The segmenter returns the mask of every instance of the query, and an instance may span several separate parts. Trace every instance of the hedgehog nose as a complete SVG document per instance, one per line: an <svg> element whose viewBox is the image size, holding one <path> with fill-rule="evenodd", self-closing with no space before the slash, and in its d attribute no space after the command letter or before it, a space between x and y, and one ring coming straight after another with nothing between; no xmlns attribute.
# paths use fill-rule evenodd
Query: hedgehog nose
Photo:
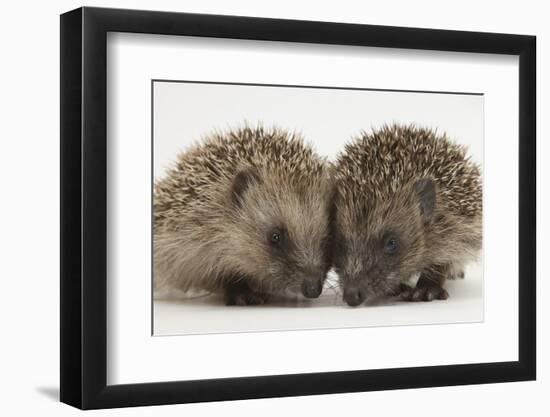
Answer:
<svg viewBox="0 0 550 417"><path fill-rule="evenodd" d="M350 306L354 307L360 305L365 299L365 295L364 291L363 291L358 288L353 287L349 287L344 290L344 293L343 297L345 302Z"/></svg>
<svg viewBox="0 0 550 417"><path fill-rule="evenodd" d="M320 279L312 278L307 278L303 281L301 289L303 294L306 298L318 298L322 291L322 282Z"/></svg>

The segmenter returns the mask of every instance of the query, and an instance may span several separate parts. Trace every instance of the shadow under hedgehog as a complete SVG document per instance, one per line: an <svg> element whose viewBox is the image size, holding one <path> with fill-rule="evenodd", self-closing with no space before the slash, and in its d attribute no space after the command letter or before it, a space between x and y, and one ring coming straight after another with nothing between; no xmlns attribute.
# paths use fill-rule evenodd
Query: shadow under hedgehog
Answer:
<svg viewBox="0 0 550 417"><path fill-rule="evenodd" d="M479 167L466 156L466 147L451 142L445 135L437 135L434 131L413 126L390 125L368 134L364 133L346 146L334 165L334 176L336 191L334 206L335 213L332 226L334 237L334 264L343 292L344 301L351 306L357 306L370 296L400 295L403 300L416 301L448 298L448 293L443 287L446 278L463 278L463 266L477 257L482 245L482 188ZM406 284L411 276L421 274L414 289Z"/></svg>
<svg viewBox="0 0 550 417"><path fill-rule="evenodd" d="M171 287L186 291L195 289L224 294L226 305L263 304L270 295L289 292L314 299L321 294L324 282L331 263L329 256L329 221L331 193L330 174L326 161L320 157L296 134L277 129L247 126L236 130L214 133L178 156L175 163L163 178L156 182L154 189L154 283L156 289Z"/></svg>

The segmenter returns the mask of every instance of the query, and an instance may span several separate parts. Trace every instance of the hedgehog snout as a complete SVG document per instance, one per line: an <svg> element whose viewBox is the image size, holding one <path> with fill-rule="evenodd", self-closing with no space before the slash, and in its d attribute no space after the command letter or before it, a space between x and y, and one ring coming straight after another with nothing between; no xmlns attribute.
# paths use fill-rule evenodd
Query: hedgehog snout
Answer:
<svg viewBox="0 0 550 417"><path fill-rule="evenodd" d="M318 298L322 291L323 284L323 280L319 278L313 277L308 277L303 280L301 287L302 294L307 298Z"/></svg>
<svg viewBox="0 0 550 417"><path fill-rule="evenodd" d="M344 291L343 298L346 303L351 307L355 307L361 304L365 301L366 297L366 292L362 289L358 287L347 287Z"/></svg>

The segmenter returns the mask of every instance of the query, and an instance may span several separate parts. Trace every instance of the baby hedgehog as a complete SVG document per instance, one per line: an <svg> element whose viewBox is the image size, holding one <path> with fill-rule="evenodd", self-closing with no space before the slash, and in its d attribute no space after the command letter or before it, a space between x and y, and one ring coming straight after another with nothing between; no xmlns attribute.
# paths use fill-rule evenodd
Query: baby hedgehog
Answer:
<svg viewBox="0 0 550 417"><path fill-rule="evenodd" d="M155 288L171 287L186 291L191 289L223 293L227 305L263 304L272 293L301 293L308 298L319 297L331 263L329 257L330 172L324 159L320 158L297 134L291 134L278 129L266 129L259 126L212 134L201 143L180 154L175 164L154 187L154 276Z"/></svg>
<svg viewBox="0 0 550 417"><path fill-rule="evenodd" d="M463 277L463 265L477 257L482 243L482 188L479 167L466 156L466 147L452 143L445 135L438 135L434 131L413 126L391 125L368 134L364 133L347 146L335 163L334 174L336 189L333 225L334 241L334 264L343 292L344 301L351 306L360 305L368 296L401 295L401 299L413 301L449 298L443 286L446 278ZM418 272L420 275L415 288L408 287L405 282Z"/></svg>

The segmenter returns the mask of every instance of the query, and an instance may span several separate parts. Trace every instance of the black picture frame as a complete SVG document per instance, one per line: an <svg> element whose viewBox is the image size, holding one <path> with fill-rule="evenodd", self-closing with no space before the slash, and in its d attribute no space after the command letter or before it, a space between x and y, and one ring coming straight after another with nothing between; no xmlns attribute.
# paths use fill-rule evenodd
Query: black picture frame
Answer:
<svg viewBox="0 0 550 417"><path fill-rule="evenodd" d="M536 377L536 38L532 36L395 27L164 12L94 8L83 7L61 15L61 313L61 402L85 409L290 396L532 380ZM107 184L106 38L108 32L120 32L328 44L514 55L519 56L519 317L519 361L507 362L264 376L107 386L106 304Z"/></svg>

